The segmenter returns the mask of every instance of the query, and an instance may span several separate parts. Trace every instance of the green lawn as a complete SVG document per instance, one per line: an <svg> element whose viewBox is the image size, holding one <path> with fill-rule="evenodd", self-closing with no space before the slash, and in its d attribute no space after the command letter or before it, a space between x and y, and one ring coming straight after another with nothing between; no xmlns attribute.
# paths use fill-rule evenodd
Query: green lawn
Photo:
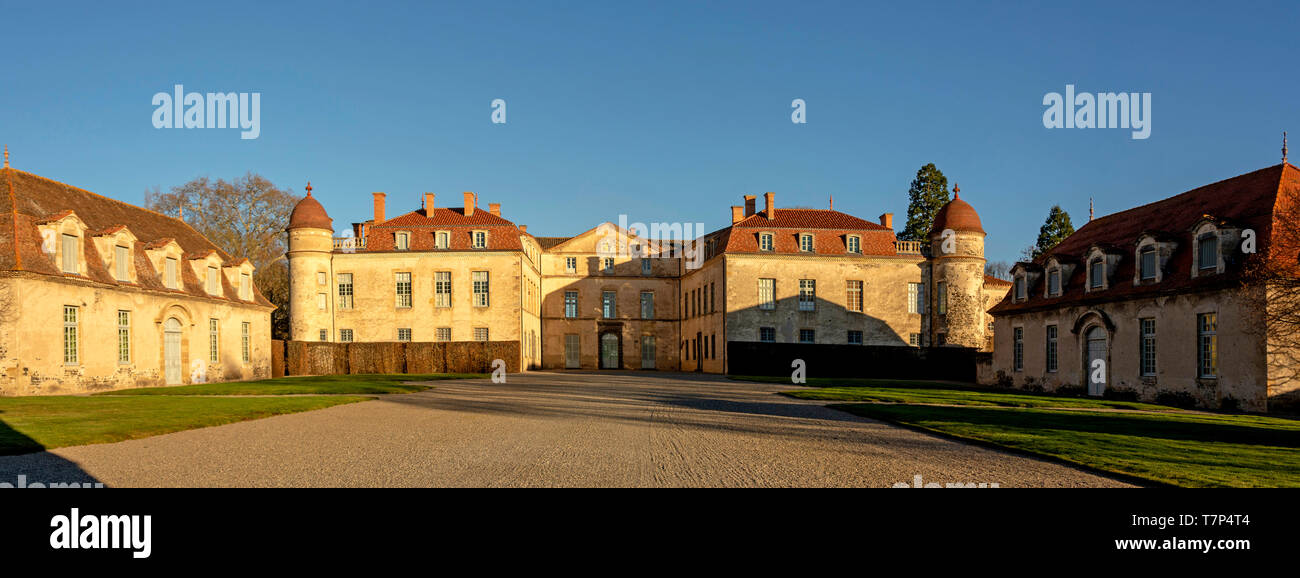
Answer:
<svg viewBox="0 0 1300 578"><path fill-rule="evenodd" d="M0 397L0 455L22 454L66 446L123 441L178 431L311 410L372 399L361 396L317 396L229 398L169 397L138 397L35 396L31 397Z"/></svg>
<svg viewBox="0 0 1300 578"><path fill-rule="evenodd" d="M785 394L796 398L835 401L1012 407L1035 408L1068 408L1121 409L1159 411L1176 411L1176 408L1153 404L1082 397L1060 396L931 381L867 379L810 378L805 385L819 389L791 391ZM744 377L740 380L789 384L789 378Z"/></svg>
<svg viewBox="0 0 1300 578"><path fill-rule="evenodd" d="M960 438L969 439L1159 483L1192 487L1300 487L1300 421L1274 417L1176 412L1150 413L972 407L952 407L882 404L845 404L831 406L862 416L894 422Z"/></svg>
<svg viewBox="0 0 1300 578"><path fill-rule="evenodd" d="M408 393L430 389L429 385L414 384L409 382L475 378L487 378L487 374L399 374L395 375L341 375L290 377L253 381L216 383L182 386L127 389L100 393L96 396L202 396L225 395L290 395L355 394L364 395Z"/></svg>

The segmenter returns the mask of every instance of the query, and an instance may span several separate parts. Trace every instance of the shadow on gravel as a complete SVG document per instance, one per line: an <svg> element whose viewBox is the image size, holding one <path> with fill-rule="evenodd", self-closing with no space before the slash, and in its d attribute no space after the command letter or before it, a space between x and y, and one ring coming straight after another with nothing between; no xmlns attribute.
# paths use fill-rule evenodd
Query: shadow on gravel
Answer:
<svg viewBox="0 0 1300 578"><path fill-rule="evenodd" d="M76 463L45 451L45 447L35 440L16 430L0 419L0 489L16 488L67 487L80 487L97 484L98 480L80 468Z"/></svg>

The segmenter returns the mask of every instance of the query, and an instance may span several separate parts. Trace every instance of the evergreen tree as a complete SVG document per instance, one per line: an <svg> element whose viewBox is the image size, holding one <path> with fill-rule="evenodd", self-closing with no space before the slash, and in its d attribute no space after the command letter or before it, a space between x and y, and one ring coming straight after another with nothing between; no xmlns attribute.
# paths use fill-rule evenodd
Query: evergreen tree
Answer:
<svg viewBox="0 0 1300 578"><path fill-rule="evenodd" d="M909 202L907 223L904 229L898 236L899 240L920 241L928 240L928 234L937 211L949 200L946 177L936 167L932 162L920 168L909 189Z"/></svg>
<svg viewBox="0 0 1300 578"><path fill-rule="evenodd" d="M1058 205L1053 205L1044 224L1041 228L1036 244L1033 249L1032 257L1036 258L1046 253L1052 249L1068 236L1074 233L1075 229L1072 225L1069 214Z"/></svg>

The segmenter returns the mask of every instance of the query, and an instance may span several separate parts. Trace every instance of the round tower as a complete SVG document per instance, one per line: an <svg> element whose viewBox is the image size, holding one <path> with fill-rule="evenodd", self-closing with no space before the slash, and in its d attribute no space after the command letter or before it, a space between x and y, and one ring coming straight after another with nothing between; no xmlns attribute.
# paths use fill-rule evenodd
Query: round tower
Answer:
<svg viewBox="0 0 1300 578"><path fill-rule="evenodd" d="M293 341L320 341L320 330L326 330L327 339L333 341L331 285L331 255L333 248L333 233L332 222L324 208L311 194L312 188L309 182L306 188L307 194L292 210L287 228L290 293L290 336ZM325 295L325 308L321 308L319 302L321 293Z"/></svg>
<svg viewBox="0 0 1300 578"><path fill-rule="evenodd" d="M982 227L980 219L973 207L959 196L960 187L954 186L954 198L942 207L936 214L932 228L929 232L931 275L929 286L933 296L930 300L932 317L930 328L932 344L939 345L939 334L944 334L942 342L951 345L978 348L984 348L986 331L983 286L985 262L984 245L986 234Z"/></svg>

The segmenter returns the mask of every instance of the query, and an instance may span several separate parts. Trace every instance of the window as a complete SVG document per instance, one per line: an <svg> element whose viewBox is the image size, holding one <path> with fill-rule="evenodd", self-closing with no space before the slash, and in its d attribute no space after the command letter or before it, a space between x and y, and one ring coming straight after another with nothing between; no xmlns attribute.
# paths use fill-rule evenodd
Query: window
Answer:
<svg viewBox="0 0 1300 578"><path fill-rule="evenodd" d="M123 282L129 282L129 248L122 246L115 246L114 262L117 280Z"/></svg>
<svg viewBox="0 0 1300 578"><path fill-rule="evenodd" d="M610 257L606 257L602 259L602 271L605 273L612 273L614 266L614 258Z"/></svg>
<svg viewBox="0 0 1300 578"><path fill-rule="evenodd" d="M863 332L859 330L848 330L847 335L847 344L860 345L863 343Z"/></svg>
<svg viewBox="0 0 1300 578"><path fill-rule="evenodd" d="M338 298L337 307L341 309L352 309L354 292L353 277L351 273L338 274Z"/></svg>
<svg viewBox="0 0 1300 578"><path fill-rule="evenodd" d="M250 348L251 340L250 331L251 327L249 322L241 322L241 358L243 363L246 364L250 362L251 354Z"/></svg>
<svg viewBox="0 0 1300 578"><path fill-rule="evenodd" d="M435 307L444 308L451 307L451 294L452 290L451 277L451 273L447 271L439 271L434 273L435 303Z"/></svg>
<svg viewBox="0 0 1300 578"><path fill-rule="evenodd" d="M851 235L847 237L847 251L850 253L861 253L860 242L860 237L855 235Z"/></svg>
<svg viewBox="0 0 1300 578"><path fill-rule="evenodd" d="M118 357L118 364L127 364L131 363L131 340L130 311L122 310L117 311Z"/></svg>
<svg viewBox="0 0 1300 578"><path fill-rule="evenodd" d="M775 342L775 327L759 327L759 341L764 342Z"/></svg>
<svg viewBox="0 0 1300 578"><path fill-rule="evenodd" d="M395 246L397 250L402 251L409 250L410 246L410 237L409 233L404 232L396 233L396 239Z"/></svg>
<svg viewBox="0 0 1300 578"><path fill-rule="evenodd" d="M442 342L447 342L451 341L451 335L452 335L450 327L440 327L435 329L435 340Z"/></svg>
<svg viewBox="0 0 1300 578"><path fill-rule="evenodd" d="M220 335L219 320L212 317L209 321L209 361L210 365L215 365L219 363L220 359L220 353L219 349Z"/></svg>
<svg viewBox="0 0 1300 578"><path fill-rule="evenodd" d="M646 369L654 369L656 366L656 338L652 335L645 335L641 337L641 368Z"/></svg>
<svg viewBox="0 0 1300 578"><path fill-rule="evenodd" d="M1090 262L1090 271L1089 275L1090 279L1090 287L1093 289L1098 289L1103 287L1105 274L1105 265L1104 260L1099 258Z"/></svg>
<svg viewBox="0 0 1300 578"><path fill-rule="evenodd" d="M1059 296L1061 293L1060 277L1061 273L1060 269L1052 269L1048 274L1048 292L1049 296Z"/></svg>
<svg viewBox="0 0 1300 578"><path fill-rule="evenodd" d="M325 271L317 272L317 281L318 285L325 285L327 282L327 277Z"/></svg>
<svg viewBox="0 0 1300 578"><path fill-rule="evenodd" d="M799 329L799 339L800 343L808 344L815 343L815 329Z"/></svg>
<svg viewBox="0 0 1300 578"><path fill-rule="evenodd" d="M78 308L74 306L65 306L63 310L64 312L64 364L77 364L79 361L78 342Z"/></svg>
<svg viewBox="0 0 1300 578"><path fill-rule="evenodd" d="M1216 235L1212 233L1201 236L1198 240L1198 268L1201 270L1212 270L1217 269Z"/></svg>
<svg viewBox="0 0 1300 578"><path fill-rule="evenodd" d="M577 270L577 257L565 257L566 274L576 274Z"/></svg>
<svg viewBox="0 0 1300 578"><path fill-rule="evenodd" d="M396 273L395 278L396 308L410 308L412 305L412 274L408 272Z"/></svg>
<svg viewBox="0 0 1300 578"><path fill-rule="evenodd" d="M251 282L251 278L249 274L241 272L240 277L239 294L241 299L246 300L252 300Z"/></svg>
<svg viewBox="0 0 1300 578"><path fill-rule="evenodd" d="M75 274L79 274L78 261L78 249L77 244L78 240L78 236L64 234L62 237L62 270L64 273Z"/></svg>
<svg viewBox="0 0 1300 578"><path fill-rule="evenodd" d="M616 299L617 293L614 291L602 291L602 316L607 319L616 317Z"/></svg>
<svg viewBox="0 0 1300 578"><path fill-rule="evenodd" d="M484 231L474 231L472 234L472 248L481 249L486 247L486 241L487 233Z"/></svg>
<svg viewBox="0 0 1300 578"><path fill-rule="evenodd" d="M1154 318L1144 318L1139 320L1141 340L1140 347L1140 374L1143 376L1156 376L1156 327Z"/></svg>
<svg viewBox="0 0 1300 578"><path fill-rule="evenodd" d="M1014 287L1015 294L1014 299L1017 300L1024 300L1026 297L1026 280L1023 275L1015 276Z"/></svg>
<svg viewBox="0 0 1300 578"><path fill-rule="evenodd" d="M704 359L710 359L710 342L708 336L703 336L702 342L702 346L703 350L702 357Z"/></svg>
<svg viewBox="0 0 1300 578"><path fill-rule="evenodd" d="M809 234L799 234L799 246L801 251L806 252L814 252L813 235Z"/></svg>
<svg viewBox="0 0 1300 578"><path fill-rule="evenodd" d="M761 233L759 237L760 250L765 251L773 251L773 235L769 233Z"/></svg>
<svg viewBox="0 0 1300 578"><path fill-rule="evenodd" d="M640 259L641 265L641 273L644 275L650 275L652 272L652 261L649 259L644 257Z"/></svg>
<svg viewBox="0 0 1300 578"><path fill-rule="evenodd" d="M1198 375L1203 378L1213 378L1217 376L1217 313L1212 313L1198 314Z"/></svg>
<svg viewBox="0 0 1300 578"><path fill-rule="evenodd" d="M758 288L759 310L775 310L775 300L774 293L775 279L762 278L758 280Z"/></svg>
<svg viewBox="0 0 1300 578"><path fill-rule="evenodd" d="M940 332L936 334L936 345L943 346L947 345L946 334L945 332Z"/></svg>
<svg viewBox="0 0 1300 578"><path fill-rule="evenodd" d="M947 303L947 291L946 282L941 281L936 284L937 300L936 308L939 315L946 315Z"/></svg>
<svg viewBox="0 0 1300 578"><path fill-rule="evenodd" d="M908 283L908 313L916 314L923 313L925 309L925 303L923 285L920 283Z"/></svg>
<svg viewBox="0 0 1300 578"><path fill-rule="evenodd" d="M1046 328L1046 371L1055 373L1058 369L1058 329L1056 325L1048 325Z"/></svg>
<svg viewBox="0 0 1300 578"><path fill-rule="evenodd" d="M475 327L473 330L473 339L476 341L480 341L484 342L489 341L489 329L486 327Z"/></svg>
<svg viewBox="0 0 1300 578"><path fill-rule="evenodd" d="M920 333L909 333L909 345L914 347L920 345Z"/></svg>
<svg viewBox="0 0 1300 578"><path fill-rule="evenodd" d="M218 274L217 268L209 266L207 269L207 278L206 276L207 292L211 295L217 295L221 293L221 289Z"/></svg>
<svg viewBox="0 0 1300 578"><path fill-rule="evenodd" d="M640 301L641 319L654 319L654 293L649 291L644 291L640 293Z"/></svg>
<svg viewBox="0 0 1300 578"><path fill-rule="evenodd" d="M1140 280L1154 280L1156 277L1156 253L1154 247L1146 247L1141 250L1139 255L1140 267Z"/></svg>
<svg viewBox="0 0 1300 578"><path fill-rule="evenodd" d="M578 291L566 291L564 295L564 316L567 318L576 318L578 310Z"/></svg>
<svg viewBox="0 0 1300 578"><path fill-rule="evenodd" d="M445 231L439 231L435 233L435 249L449 249L449 233Z"/></svg>
<svg viewBox="0 0 1300 578"><path fill-rule="evenodd" d="M716 290L716 283L710 283L709 288L709 312L716 312Z"/></svg>
<svg viewBox="0 0 1300 578"><path fill-rule="evenodd" d="M1014 371L1023 371L1023 327L1017 327L1013 329L1013 367Z"/></svg>
<svg viewBox="0 0 1300 578"><path fill-rule="evenodd" d="M317 298L318 306L318 310L323 311L327 309L327 293L319 293Z"/></svg>
<svg viewBox="0 0 1300 578"><path fill-rule="evenodd" d="M846 305L849 311L858 312L863 312L863 282L859 280L848 280L846 291L847 292Z"/></svg>
<svg viewBox="0 0 1300 578"><path fill-rule="evenodd" d="M399 342L408 342L412 341L412 330L409 328L398 328L397 333L397 338Z"/></svg>
<svg viewBox="0 0 1300 578"><path fill-rule="evenodd" d="M166 288L171 289L178 289L178 261L174 258L168 258L165 260L164 275L164 283Z"/></svg>
<svg viewBox="0 0 1300 578"><path fill-rule="evenodd" d="M712 359L717 359L717 353L716 334L712 334L710 337L710 342L711 340L713 354Z"/></svg>
<svg viewBox="0 0 1300 578"><path fill-rule="evenodd" d="M489 272L485 271L473 271L472 277L473 303L475 307L489 307Z"/></svg>
<svg viewBox="0 0 1300 578"><path fill-rule="evenodd" d="M799 295L798 306L800 311L811 311L815 310L816 297L815 292L816 281L811 279L801 279L799 282Z"/></svg>
<svg viewBox="0 0 1300 578"><path fill-rule="evenodd" d="M340 329L339 338L340 342L346 343L353 342L353 329Z"/></svg>
<svg viewBox="0 0 1300 578"><path fill-rule="evenodd" d="M323 342L328 341L328 330L324 329L320 329L318 337L320 342L321 341Z"/></svg>

